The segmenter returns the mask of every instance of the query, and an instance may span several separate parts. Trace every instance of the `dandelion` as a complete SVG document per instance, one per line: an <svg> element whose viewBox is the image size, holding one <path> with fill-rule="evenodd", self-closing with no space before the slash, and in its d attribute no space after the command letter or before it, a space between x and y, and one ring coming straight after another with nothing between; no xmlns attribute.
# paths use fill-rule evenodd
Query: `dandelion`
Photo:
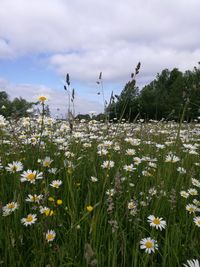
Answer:
<svg viewBox="0 0 200 267"><path fill-rule="evenodd" d="M194 217L193 220L195 224L199 227L200 227L200 216L196 217Z"/></svg>
<svg viewBox="0 0 200 267"><path fill-rule="evenodd" d="M162 219L164 218L155 217L154 215L150 215L149 217L148 215L148 222L149 222L151 227L155 227L157 229L161 229L159 230L163 231L161 230L166 228L166 221Z"/></svg>
<svg viewBox="0 0 200 267"><path fill-rule="evenodd" d="M56 235L55 231L53 230L48 230L46 234L46 240L47 242L51 242L55 239Z"/></svg>
<svg viewBox="0 0 200 267"><path fill-rule="evenodd" d="M60 199L59 199L56 201L57 205L62 205L63 201Z"/></svg>
<svg viewBox="0 0 200 267"><path fill-rule="evenodd" d="M52 187L57 188L57 189L61 186L62 182L61 180L53 180L50 185Z"/></svg>
<svg viewBox="0 0 200 267"><path fill-rule="evenodd" d="M149 254L152 254L150 253L155 252L155 250L158 250L158 245L156 240L152 239L149 237L147 238L143 238L140 242L140 247L141 249L145 249L145 252Z"/></svg>
<svg viewBox="0 0 200 267"><path fill-rule="evenodd" d="M22 218L21 221L21 223L25 225L26 226L34 224L37 220L37 215L35 214L27 214L29 215L25 218Z"/></svg>
<svg viewBox="0 0 200 267"><path fill-rule="evenodd" d="M90 205L86 207L86 208L89 213L93 211L94 208Z"/></svg>

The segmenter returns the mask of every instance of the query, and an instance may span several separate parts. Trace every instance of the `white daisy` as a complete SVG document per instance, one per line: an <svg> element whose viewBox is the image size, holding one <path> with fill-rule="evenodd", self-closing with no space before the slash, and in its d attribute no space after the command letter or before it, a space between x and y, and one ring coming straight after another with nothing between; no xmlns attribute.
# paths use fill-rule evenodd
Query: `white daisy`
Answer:
<svg viewBox="0 0 200 267"><path fill-rule="evenodd" d="M51 242L55 239L56 235L55 231L53 230L48 230L46 234L46 238L47 242Z"/></svg>
<svg viewBox="0 0 200 267"><path fill-rule="evenodd" d="M41 179L44 177L42 176L43 174L42 172L38 173L37 171L27 170L28 171L24 171L21 175L21 179L20 177L21 182L27 182L27 181L33 184L35 184L35 182L37 179Z"/></svg>
<svg viewBox="0 0 200 267"><path fill-rule="evenodd" d="M158 250L158 245L156 240L152 239L149 237L147 238L143 238L140 242L140 247L141 249L145 249L145 251L146 253L151 254L151 252L155 252L155 250Z"/></svg>
<svg viewBox="0 0 200 267"><path fill-rule="evenodd" d="M26 226L34 224L37 220L37 215L35 214L28 214L26 218L22 218L21 221L21 223L25 225Z"/></svg>
<svg viewBox="0 0 200 267"><path fill-rule="evenodd" d="M53 180L50 185L51 187L58 188L61 186L62 182L61 180Z"/></svg>
<svg viewBox="0 0 200 267"><path fill-rule="evenodd" d="M150 215L149 217L148 215L148 222L149 222L151 227L156 227L154 228L159 229L161 230L166 228L166 221L162 219L164 218L155 217L154 215Z"/></svg>
<svg viewBox="0 0 200 267"><path fill-rule="evenodd" d="M13 161L13 162L8 164L8 165L5 169L10 172L12 173L19 172L22 170L23 170L23 164L22 163L17 161Z"/></svg>

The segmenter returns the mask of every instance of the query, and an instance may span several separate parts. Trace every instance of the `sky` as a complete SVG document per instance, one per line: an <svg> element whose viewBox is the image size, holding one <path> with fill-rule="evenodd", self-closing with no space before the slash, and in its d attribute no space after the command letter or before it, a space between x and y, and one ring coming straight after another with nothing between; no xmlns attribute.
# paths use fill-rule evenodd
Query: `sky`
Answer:
<svg viewBox="0 0 200 267"><path fill-rule="evenodd" d="M183 71L197 66L200 59L200 40L199 36L200 22L199 9L200 11L200 0L103 0L36 0L32 1L22 0L0 0L0 90L6 91L12 99L20 96L30 101L35 100L38 95L45 94L49 99L48 103L53 115L64 116L67 112L67 95L63 88L66 74L70 73L71 87L75 89L75 106L76 114L94 111L98 113L103 110L102 95L97 93L101 90L96 82L101 71L104 85L105 98L109 100L112 91L119 95L123 87L130 79L130 75L139 61L141 62L141 69L136 81L140 88L152 81L160 71L166 68L170 69L177 67Z"/></svg>

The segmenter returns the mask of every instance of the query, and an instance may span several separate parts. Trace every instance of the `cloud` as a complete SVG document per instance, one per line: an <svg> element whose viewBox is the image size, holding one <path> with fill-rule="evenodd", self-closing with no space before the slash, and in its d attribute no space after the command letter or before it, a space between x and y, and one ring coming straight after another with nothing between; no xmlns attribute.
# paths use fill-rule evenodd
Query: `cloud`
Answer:
<svg viewBox="0 0 200 267"><path fill-rule="evenodd" d="M39 59L44 62L46 66L62 76L69 72L73 79L87 84L96 80L100 71L103 71L103 76L106 82L114 82L125 83L138 62L141 61L142 65L138 83L142 85L151 81L156 74L164 68L178 67L182 70L192 68L200 59L200 45L199 32L200 18L199 14L200 6L200 0L170 0L166 1L154 0L142 0L138 1L128 0L124 1L118 0L103 1L85 0L42 0L27 1L23 0L1 0L0 19L0 58L17 58L32 54L37 54Z"/></svg>
<svg viewBox="0 0 200 267"><path fill-rule="evenodd" d="M57 113L60 116L66 117L68 106L68 98L66 92L52 88L42 85L20 84L13 84L6 80L0 77L0 85L1 91L6 91L11 99L22 96L22 97L31 102L31 101L36 102L39 95L44 95L48 97L47 103L49 106L51 111L51 115L55 117ZM90 100L83 97L79 95L75 95L75 110L76 114L85 114L90 112L88 111L94 110L98 113L102 112L103 108L99 102Z"/></svg>

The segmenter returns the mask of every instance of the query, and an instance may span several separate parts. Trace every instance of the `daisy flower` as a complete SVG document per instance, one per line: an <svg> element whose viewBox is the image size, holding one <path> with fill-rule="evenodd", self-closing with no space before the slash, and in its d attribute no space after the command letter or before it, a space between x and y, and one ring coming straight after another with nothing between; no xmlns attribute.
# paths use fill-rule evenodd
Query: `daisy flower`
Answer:
<svg viewBox="0 0 200 267"><path fill-rule="evenodd" d="M2 207L3 215L4 216L8 216L9 215L16 210L19 206L17 202L11 202Z"/></svg>
<svg viewBox="0 0 200 267"><path fill-rule="evenodd" d="M38 96L37 100L42 103L44 103L47 99L47 97L43 95L39 95L41 96Z"/></svg>
<svg viewBox="0 0 200 267"><path fill-rule="evenodd" d="M154 251L158 249L158 245L156 240L152 239L149 237L147 238L143 238L140 242L140 249L145 249L145 251L146 253L151 254L151 252L156 252Z"/></svg>
<svg viewBox="0 0 200 267"><path fill-rule="evenodd" d="M104 169L112 169L110 168L114 167L115 164L114 161L108 160L109 161L104 161L102 165L100 166Z"/></svg>
<svg viewBox="0 0 200 267"><path fill-rule="evenodd" d="M28 214L26 218L22 218L21 221L21 223L25 225L26 226L34 224L37 220L37 215L35 214Z"/></svg>
<svg viewBox="0 0 200 267"><path fill-rule="evenodd" d="M55 188L59 188L62 183L62 181L60 180L53 180L50 185L50 186Z"/></svg>
<svg viewBox="0 0 200 267"><path fill-rule="evenodd" d="M193 220L195 224L199 227L200 227L200 216L196 217L194 217Z"/></svg>
<svg viewBox="0 0 200 267"><path fill-rule="evenodd" d="M195 259L191 259L193 260L187 260L187 264L183 264L183 266L188 267L200 267L199 261Z"/></svg>
<svg viewBox="0 0 200 267"><path fill-rule="evenodd" d="M27 170L28 171L24 171L21 175L21 179L20 177L21 182L27 182L27 181L33 184L35 184L36 179L41 179L43 178L42 174L43 174L42 172L38 173L37 171Z"/></svg>
<svg viewBox="0 0 200 267"><path fill-rule="evenodd" d="M34 194L34 195L29 194L27 198L26 197L25 201L30 202L39 203L40 201L41 199L42 201L43 195L42 194L38 195Z"/></svg>
<svg viewBox="0 0 200 267"><path fill-rule="evenodd" d="M186 204L186 209L191 215L191 213L195 213L197 210L197 206L192 204L188 204L187 206Z"/></svg>
<svg viewBox="0 0 200 267"><path fill-rule="evenodd" d="M43 167L50 167L50 166L53 161L53 160L50 159L50 157L46 157L42 162Z"/></svg>
<svg viewBox="0 0 200 267"><path fill-rule="evenodd" d="M55 231L53 230L48 230L46 234L46 238L47 242L51 242L55 239L56 235Z"/></svg>
<svg viewBox="0 0 200 267"><path fill-rule="evenodd" d="M162 219L164 218L155 217L154 215L150 215L149 217L148 215L148 222L149 222L151 227L155 227L157 229L161 229L159 230L163 231L161 230L166 228L166 221Z"/></svg>
<svg viewBox="0 0 200 267"><path fill-rule="evenodd" d="M5 169L10 172L12 173L19 172L22 170L23 170L23 166L21 162L16 161L12 161L14 162L8 164L8 165Z"/></svg>

